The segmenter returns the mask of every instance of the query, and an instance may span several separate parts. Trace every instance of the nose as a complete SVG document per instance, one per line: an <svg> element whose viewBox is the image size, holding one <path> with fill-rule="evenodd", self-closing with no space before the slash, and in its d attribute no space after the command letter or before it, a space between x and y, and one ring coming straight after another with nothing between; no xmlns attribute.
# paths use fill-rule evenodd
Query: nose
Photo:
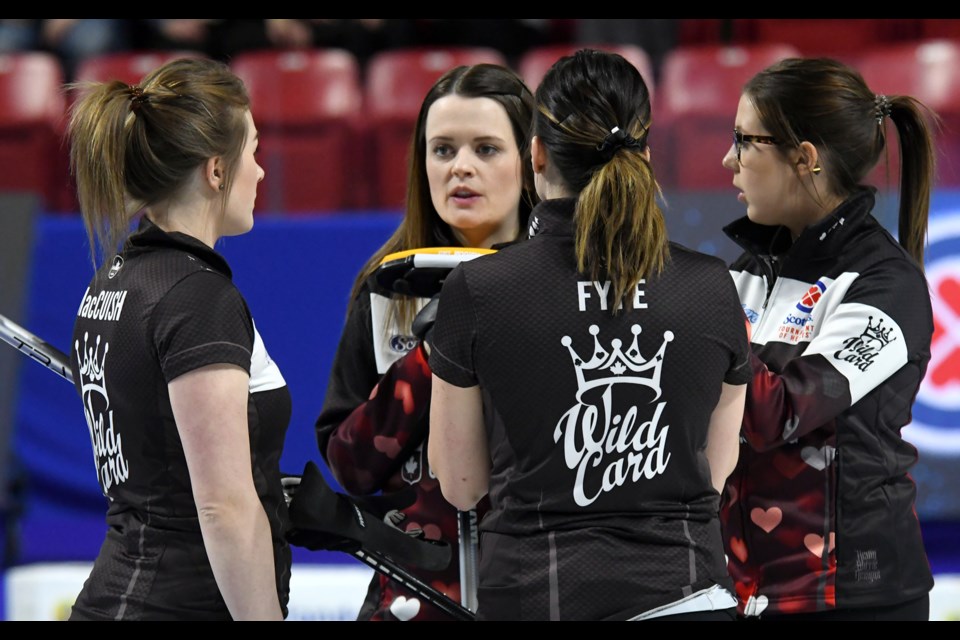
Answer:
<svg viewBox="0 0 960 640"><path fill-rule="evenodd" d="M732 142L722 160L722 166L737 173L739 169L739 162L736 155L735 145Z"/></svg>
<svg viewBox="0 0 960 640"><path fill-rule="evenodd" d="M453 174L458 177L473 175L475 171L474 158L471 150L462 147L457 153L454 159L452 167Z"/></svg>
<svg viewBox="0 0 960 640"><path fill-rule="evenodd" d="M257 181L258 183L263 181L265 177L265 172L261 165L258 162L257 166L258 172L258 177Z"/></svg>

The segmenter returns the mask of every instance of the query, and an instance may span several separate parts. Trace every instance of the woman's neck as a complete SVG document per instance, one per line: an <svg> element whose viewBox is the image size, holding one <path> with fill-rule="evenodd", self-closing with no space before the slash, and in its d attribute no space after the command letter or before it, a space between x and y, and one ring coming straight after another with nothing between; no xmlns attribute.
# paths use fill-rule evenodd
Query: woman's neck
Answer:
<svg viewBox="0 0 960 640"><path fill-rule="evenodd" d="M147 208L146 213L150 220L165 232L179 232L190 236L213 248L219 237L218 227L215 223L216 217L212 210L212 204L208 202L170 200L166 202L156 204Z"/></svg>
<svg viewBox="0 0 960 640"><path fill-rule="evenodd" d="M463 230L451 228L453 235L463 247L491 249L494 245L514 241L519 234L519 222L514 215L512 224L505 224L493 230L483 228L467 229Z"/></svg>
<svg viewBox="0 0 960 640"><path fill-rule="evenodd" d="M789 226L792 239L795 241L805 229L818 223L829 215L839 207L850 196L836 194L831 192L815 199L812 195L807 194L808 204L807 215L803 216L799 224Z"/></svg>
<svg viewBox="0 0 960 640"><path fill-rule="evenodd" d="M550 182L545 180L542 185L540 196L541 200L545 200L578 196L578 194L574 192L564 184Z"/></svg>

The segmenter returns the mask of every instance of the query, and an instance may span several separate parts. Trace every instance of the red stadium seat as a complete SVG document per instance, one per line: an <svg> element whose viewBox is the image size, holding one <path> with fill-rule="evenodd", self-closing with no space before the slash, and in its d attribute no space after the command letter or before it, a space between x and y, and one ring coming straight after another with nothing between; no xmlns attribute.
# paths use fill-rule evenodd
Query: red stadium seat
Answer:
<svg viewBox="0 0 960 640"><path fill-rule="evenodd" d="M907 30L913 27L905 25L903 20L874 18L870 19L838 19L808 18L758 19L735 19L733 26L733 34L737 42L753 44L786 43L794 46L805 56L830 56L849 63L855 62L856 56L863 50L909 36Z"/></svg>
<svg viewBox="0 0 960 640"><path fill-rule="evenodd" d="M869 87L876 93L891 95L903 94L912 96L922 101L942 118L943 128L936 137L936 149L938 165L938 186L960 186L960 41L948 40L930 40L871 49L861 56L858 67ZM871 181L879 186L895 188L899 182L897 140L892 124L887 123L889 146L889 177L887 166L882 160L871 176Z"/></svg>
<svg viewBox="0 0 960 640"><path fill-rule="evenodd" d="M40 205L47 211L61 210L60 198L64 192L68 166L67 156L62 146L65 118L66 101L62 87L64 79L61 65L54 55L42 52L23 52L0 55L0 190L33 192L39 197Z"/></svg>
<svg viewBox="0 0 960 640"><path fill-rule="evenodd" d="M542 79L553 64L562 57L572 54L580 49L589 48L607 51L619 54L632 63L640 72L646 83L652 95L654 90L654 76L652 62L646 51L639 46L627 44L608 44L578 45L571 44L567 45L551 45L533 48L522 55L518 63L518 72L531 91L535 91Z"/></svg>
<svg viewBox="0 0 960 640"><path fill-rule="evenodd" d="M732 131L742 87L754 74L781 59L799 54L793 46L782 44L764 44L749 46L714 46L680 47L669 52L665 58L654 107L654 125L651 130L652 159L662 186L683 189L711 189L730 187L732 178L730 171L721 166L722 157L732 143Z"/></svg>
<svg viewBox="0 0 960 640"><path fill-rule="evenodd" d="M104 82L114 80L119 80L132 85L138 84L146 74L171 60L186 57L202 57L203 54L195 51L186 50L182 51L136 51L106 54L86 58L77 66L76 81L85 81Z"/></svg>
<svg viewBox="0 0 960 640"><path fill-rule="evenodd" d="M369 119L372 150L376 165L373 170L377 179L376 194L376 206L392 209L404 208L407 180L407 159L412 136L423 99L437 79L449 70L458 66L485 63L507 65L504 55L493 48L420 48L387 50L376 55L368 62L365 92L365 111Z"/></svg>
<svg viewBox="0 0 960 640"><path fill-rule="evenodd" d="M267 174L261 186L257 209L275 212L334 212L355 206L366 187L355 179L363 173L358 163L361 159L360 129L363 101L359 64L352 53L340 49L311 49L292 51L254 51L238 54L230 65L244 81L249 92L254 120L259 132L260 149L259 162Z"/></svg>
<svg viewBox="0 0 960 640"><path fill-rule="evenodd" d="M683 47L708 45L715 46L727 44L730 38L731 24L735 19L724 19L714 18L710 19L700 18L677 19L678 27L678 45Z"/></svg>
<svg viewBox="0 0 960 640"><path fill-rule="evenodd" d="M960 40L960 19L932 18L913 19L916 24L917 39L925 40L942 39L949 39Z"/></svg>

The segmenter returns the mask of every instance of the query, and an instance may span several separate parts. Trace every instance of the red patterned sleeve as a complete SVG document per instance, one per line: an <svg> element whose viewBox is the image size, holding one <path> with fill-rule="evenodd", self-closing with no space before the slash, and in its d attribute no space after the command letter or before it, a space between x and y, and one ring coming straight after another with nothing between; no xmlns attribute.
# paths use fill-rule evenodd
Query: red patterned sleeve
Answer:
<svg viewBox="0 0 960 640"><path fill-rule="evenodd" d="M363 290L352 306L335 358L328 385L324 406L316 424L318 443L321 452L335 478L347 492L356 495L366 495L380 491L417 446L421 444L427 435L432 378L429 366L420 346L398 360L380 377L377 372L373 341L368 293Z"/></svg>
<svg viewBox="0 0 960 640"><path fill-rule="evenodd" d="M817 355L798 358L789 363L780 374L771 371L756 354L751 354L752 378L748 387L742 433L752 448L758 451L769 450L818 429L832 426L834 418L852 404L846 379L821 356Z"/></svg>

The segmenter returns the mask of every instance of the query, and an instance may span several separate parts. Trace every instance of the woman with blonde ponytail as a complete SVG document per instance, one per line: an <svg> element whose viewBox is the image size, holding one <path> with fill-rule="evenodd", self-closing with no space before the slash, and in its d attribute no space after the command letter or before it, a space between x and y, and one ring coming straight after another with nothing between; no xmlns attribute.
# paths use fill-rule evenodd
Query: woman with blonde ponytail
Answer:
<svg viewBox="0 0 960 640"><path fill-rule="evenodd" d="M72 608L70 620L282 620L287 611L292 556L285 537L288 519L278 465L291 410L290 393L276 364L270 359L243 296L232 282L230 266L215 248L220 238L246 233L252 228L257 185L265 176L255 157L259 140L244 85L224 64L204 59L180 59L159 67L133 86L117 81L86 85L74 105L70 121L71 161L96 270L79 304L70 351L76 386L90 432L96 473L106 504L106 537L91 572Z"/></svg>
<svg viewBox="0 0 960 640"><path fill-rule="evenodd" d="M431 342L430 364L433 374L429 460L446 498L460 509L468 509L489 493L491 509L480 522L479 619L542 620L733 620L736 600L726 570L718 516L719 490L734 465L748 371L748 342L742 310L724 262L669 242L646 138L652 125L649 90L639 72L620 55L584 49L555 63L537 90L531 154L536 188L541 201L531 213L527 241L460 265L445 281Z"/></svg>

